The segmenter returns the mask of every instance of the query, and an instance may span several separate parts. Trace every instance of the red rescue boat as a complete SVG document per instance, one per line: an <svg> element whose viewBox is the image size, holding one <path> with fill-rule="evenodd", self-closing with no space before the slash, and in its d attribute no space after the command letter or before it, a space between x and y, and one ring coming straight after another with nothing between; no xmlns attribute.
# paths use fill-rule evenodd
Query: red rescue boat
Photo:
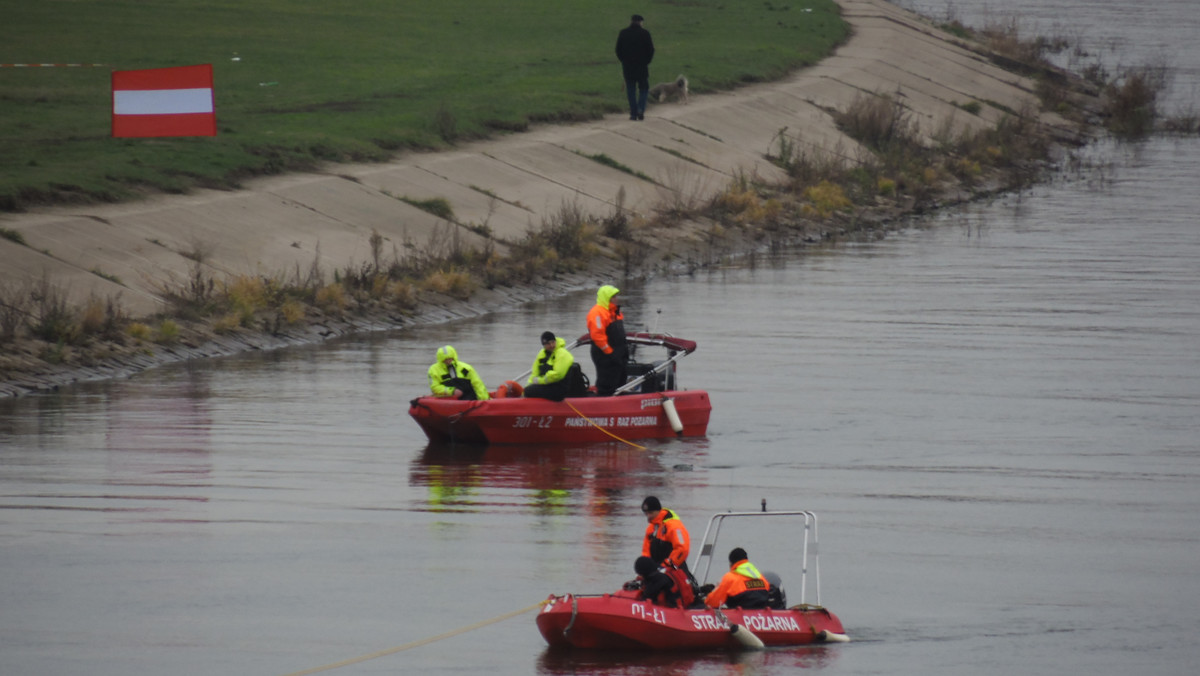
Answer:
<svg viewBox="0 0 1200 676"><path fill-rule="evenodd" d="M569 397L559 402L544 399L507 397L476 402L424 396L411 401L409 414L422 428L431 441L504 444L585 443L602 441L705 436L712 406L705 390L677 390L676 366L679 359L695 351L697 343L665 334L631 333L626 336L630 348L629 379L613 396L601 397L593 396ZM647 348L661 348L667 352L663 360L645 362L632 359ZM585 335L569 345L568 349L591 344L590 336Z"/></svg>
<svg viewBox="0 0 1200 676"><path fill-rule="evenodd" d="M761 648L765 646L795 646L849 640L838 617L821 605L819 593L819 568L816 551L816 515L807 511L785 512L734 512L715 515L709 522L693 569L702 585L708 575L717 535L724 520L732 518L801 517L804 523L804 536L799 555L800 583L800 604L787 607L781 579L772 573L764 573L780 591L778 607L759 610L662 607L637 599L637 591L624 588L610 594L592 595L567 594L549 596L537 618L539 631L551 647L596 649L707 650ZM814 572L810 581L808 572L808 557L811 540ZM815 593L815 604L805 603L810 582ZM714 575L718 578L725 572L723 568Z"/></svg>

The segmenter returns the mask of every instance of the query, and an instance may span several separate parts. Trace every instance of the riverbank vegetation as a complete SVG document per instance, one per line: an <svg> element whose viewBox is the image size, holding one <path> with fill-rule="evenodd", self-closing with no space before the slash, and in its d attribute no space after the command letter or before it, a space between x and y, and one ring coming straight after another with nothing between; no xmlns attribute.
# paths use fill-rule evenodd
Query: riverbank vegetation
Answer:
<svg viewBox="0 0 1200 676"><path fill-rule="evenodd" d="M610 214L590 214L569 203L514 242L492 238L487 223L457 223L449 203L421 203L397 196L445 220L445 226L426 242L405 241L389 246L376 232L369 240L370 259L327 270L315 263L285 275L215 277L206 263L203 242L187 255L194 263L187 281L160 290L171 306L155 317L129 318L116 300L93 298L81 308L68 307L64 292L48 280L17 286L0 284L0 373L31 370L30 362L79 367L121 360L164 346L196 346L220 336L285 335L307 326L370 317L399 325L424 305L467 301L481 291L517 286L603 266L630 274L686 271L800 242L812 243L883 229L905 215L1028 185L1042 174L1052 146L1065 139L1039 124L1034 110L1009 110L995 102L964 101L958 104L965 114L978 116L986 105L1002 112L994 125L920 130L900 92L865 92L843 109L829 111L840 128L863 149L855 153L823 150L806 142L799 130L780 129L766 157L786 172L787 180L768 184L757 177L740 175L714 197L704 196L670 177L653 181L664 196L656 213L637 216L626 209L620 196ZM1131 71L1105 81L1098 71L1081 78L1054 67L1046 58L1058 41L1021 38L1014 26L977 33L950 22L942 28L984 50L998 63L1034 78L1042 107L1077 123L1080 141L1098 123L1122 134L1147 133L1159 116L1155 103L1165 79ZM500 130L487 119L519 119L514 129L542 116L537 102L496 102L516 118L490 118L469 107L448 109L444 92L423 94L425 123L413 125L410 147L431 147ZM747 64L694 78L723 86L776 75L819 56L793 55L755 69ZM567 97L572 103L558 109L562 119L603 114L619 97L600 95L599 78ZM305 120L298 119L278 128L292 130L288 153L317 162L316 146L303 144ZM596 64L609 84L615 79L607 55L609 34ZM827 51L845 32L830 28L821 43ZM316 108L299 117L335 118L334 109ZM483 246L466 245L463 231L485 236ZM248 125L264 138L271 125ZM688 74L707 72L686 60ZM347 133L336 142L358 148ZM636 166L626 172L650 181ZM690 244L683 249L681 233L689 233ZM595 108L575 106L594 98ZM716 13L717 4L697 3ZM252 120L253 105L241 113Z"/></svg>
<svg viewBox="0 0 1200 676"><path fill-rule="evenodd" d="M1095 122L1117 138L1133 141L1155 132L1186 134L1200 133L1200 116L1194 108L1169 113L1160 109L1160 99L1170 84L1171 70L1163 58L1151 63L1127 65L1105 63L1103 56L1090 53L1084 48L1082 36L1028 34L1015 16L990 20L981 28L972 28L963 24L955 7L949 5L937 24L949 34L974 41L983 47L993 61L1007 69L1033 78L1043 109L1059 113L1081 125L1089 123L1088 116L1095 115ZM1081 91L1095 95L1100 103L1096 108L1088 105L1077 95Z"/></svg>

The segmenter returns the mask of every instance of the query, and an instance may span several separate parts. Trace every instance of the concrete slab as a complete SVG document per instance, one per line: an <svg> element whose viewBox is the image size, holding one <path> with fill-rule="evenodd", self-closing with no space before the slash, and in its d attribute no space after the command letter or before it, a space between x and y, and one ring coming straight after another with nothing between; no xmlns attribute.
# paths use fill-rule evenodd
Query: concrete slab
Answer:
<svg viewBox="0 0 1200 676"><path fill-rule="evenodd" d="M731 180L740 173L766 175L772 178L782 177L782 172L765 160L762 155L753 153L689 126L686 119L691 109L683 111L673 111L671 116L651 116L640 124L633 124L620 128L615 132L637 142L655 147L674 154L687 162L691 162L720 173Z"/></svg>
<svg viewBox="0 0 1200 676"><path fill-rule="evenodd" d="M577 136L563 141L563 148L589 156L604 155L629 168L653 179L655 184L647 202L655 206L662 204L674 206L692 205L698 207L698 196L711 195L725 187L730 179L727 175L671 154L657 147L653 140L649 143L640 142L610 131L598 131L591 134ZM627 199L627 204L636 211L636 207Z"/></svg>
<svg viewBox="0 0 1200 676"><path fill-rule="evenodd" d="M555 185L570 192L586 213L603 216L612 212L616 205L618 192L625 191L625 208L648 213L653 207L654 188L653 183L605 165L559 146L547 143L530 144L522 143L496 149L489 153L490 157L539 179L542 183Z"/></svg>
<svg viewBox="0 0 1200 676"><path fill-rule="evenodd" d="M432 160L425 164L365 168L353 174L359 181L384 194L398 199L404 197L416 200L443 199L450 203L455 221L471 228L488 227L496 236L506 239L520 238L526 231L534 212L504 201L490 189L481 187L489 183L487 169L480 165L477 170L468 170L471 164L484 165L479 155L458 155L457 168L447 171L442 162Z"/></svg>

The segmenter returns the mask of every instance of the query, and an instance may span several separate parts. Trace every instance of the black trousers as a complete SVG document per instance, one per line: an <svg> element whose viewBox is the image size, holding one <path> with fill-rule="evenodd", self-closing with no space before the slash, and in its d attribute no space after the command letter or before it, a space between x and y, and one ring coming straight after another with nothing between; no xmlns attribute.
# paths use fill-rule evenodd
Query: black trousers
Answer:
<svg viewBox="0 0 1200 676"><path fill-rule="evenodd" d="M612 354L606 354L594 345L591 349L591 355L596 371L597 396L611 396L615 390L626 382L627 378L624 351L615 349Z"/></svg>
<svg viewBox="0 0 1200 676"><path fill-rule="evenodd" d="M554 383L546 384L535 384L529 385L524 388L524 396L527 398L543 398L555 401L561 401L567 397L568 391L568 384L565 379Z"/></svg>
<svg viewBox="0 0 1200 676"><path fill-rule="evenodd" d="M448 387L456 388L462 391L461 400L477 400L478 398L475 392L472 382L468 379L459 377L445 380L443 380L443 384Z"/></svg>

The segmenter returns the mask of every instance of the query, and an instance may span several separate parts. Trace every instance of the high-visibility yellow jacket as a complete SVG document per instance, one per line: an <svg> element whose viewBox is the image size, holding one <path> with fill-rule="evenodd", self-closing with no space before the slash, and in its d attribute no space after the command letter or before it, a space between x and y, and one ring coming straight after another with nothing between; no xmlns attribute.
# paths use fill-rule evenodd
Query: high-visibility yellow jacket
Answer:
<svg viewBox="0 0 1200 676"><path fill-rule="evenodd" d="M463 378L469 380L478 400L486 400L490 398L487 388L477 371L467 363L457 360L457 352L451 345L445 345L437 350L437 360L428 370L431 391L434 396L441 397L451 397L456 387L450 382L456 378ZM448 365L444 363L447 357L453 359L452 365Z"/></svg>
<svg viewBox="0 0 1200 676"><path fill-rule="evenodd" d="M556 348L548 355L545 349L539 351L535 358L527 384L549 384L561 381L565 378L569 369L574 362L574 358L571 352L565 348L566 341L560 337L556 339Z"/></svg>

